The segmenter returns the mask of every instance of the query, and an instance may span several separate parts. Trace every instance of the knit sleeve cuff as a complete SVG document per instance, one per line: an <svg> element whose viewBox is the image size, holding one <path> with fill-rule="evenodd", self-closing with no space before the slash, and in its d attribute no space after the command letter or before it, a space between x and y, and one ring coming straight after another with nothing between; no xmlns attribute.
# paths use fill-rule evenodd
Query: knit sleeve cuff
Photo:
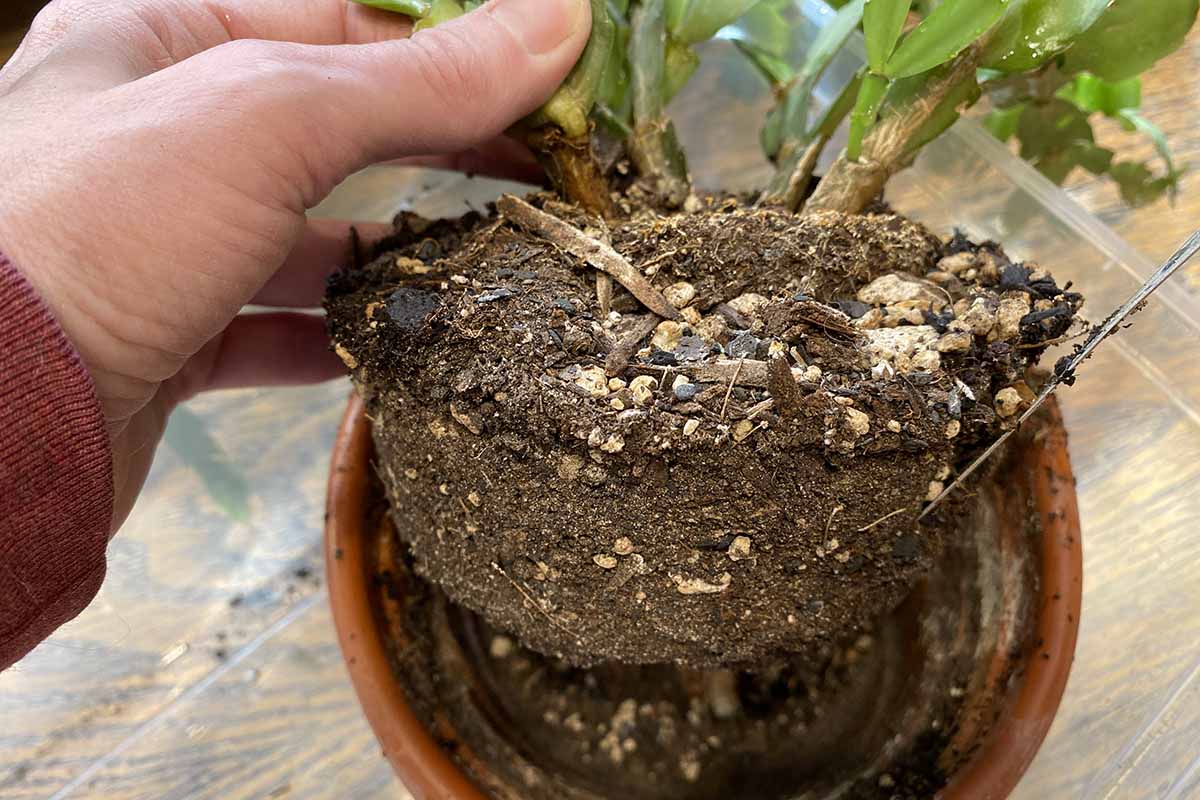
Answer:
<svg viewBox="0 0 1200 800"><path fill-rule="evenodd" d="M92 380L82 360L38 294L16 267L0 252L0 670L12 664L85 607L97 593L105 571L105 554L114 500L111 445Z"/></svg>

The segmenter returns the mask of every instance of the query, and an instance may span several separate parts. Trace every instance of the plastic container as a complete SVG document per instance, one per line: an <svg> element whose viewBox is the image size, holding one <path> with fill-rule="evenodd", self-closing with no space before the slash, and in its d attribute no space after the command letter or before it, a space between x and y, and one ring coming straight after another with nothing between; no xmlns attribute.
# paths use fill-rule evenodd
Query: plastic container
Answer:
<svg viewBox="0 0 1200 800"><path fill-rule="evenodd" d="M15 668L0 674L0 795L6 799L84 797L397 797L396 786L347 680L320 582L320 541L329 452L349 388L342 382L315 389L228 392L198 399L174 422L171 443L161 450L145 494L109 552L109 578L96 604ZM1130 330L1105 344L1061 397L1071 442L1086 547L1083 613L1075 666L1055 724L1014 798L1187 798L1200 796L1200 583L1194 576L1200 548L1200 306L1177 280L1149 302ZM1040 262L1088 294L1087 313L1100 320L1154 267L973 123L963 122L927 150L914 168L891 182L889 200L946 235L952 225L1001 240L1011 253ZM750 186L767 174L755 141L766 93L721 42L713 44L703 74L675 110L701 184ZM451 215L496 195L503 186L443 174L374 169L349 181L318 213L384 220L401 208ZM801 7L810 20L821 20L819 3Z"/></svg>

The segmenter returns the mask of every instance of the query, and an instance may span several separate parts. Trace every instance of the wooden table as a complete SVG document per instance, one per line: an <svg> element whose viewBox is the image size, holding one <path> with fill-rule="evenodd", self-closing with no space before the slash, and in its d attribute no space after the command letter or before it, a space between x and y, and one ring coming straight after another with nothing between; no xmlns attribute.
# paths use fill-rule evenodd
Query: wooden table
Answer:
<svg viewBox="0 0 1200 800"><path fill-rule="evenodd" d="M344 673L323 594L320 537L328 452L349 386L337 383L314 389L229 392L202 397L177 413L139 505L109 551L109 578L94 605L18 666L0 676L0 798L403 798L364 722ZM1195 332L1179 346L1180 317L1156 300L1138 322L1140 354L1109 347L1096 357L1079 386L1064 395L1084 519L1086 569L1085 602L1079 654L1062 714L1017 798L1194 796L1194 743L1200 727L1200 664L1194 651L1200 636L1200 584L1189 577L1200 553L1200 519L1200 366L1194 365ZM320 211L325 214L386 220L402 205L430 214L454 214L503 188L450 176L375 170L359 177ZM980 233L993 232L1002 175L962 175L925 162L893 187L897 202L941 229L960 221ZM750 181L763 173L751 139L762 99L735 95L715 125L710 97L699 97L680 114L709 180ZM1101 305L1134 281L1117 244L1083 241L1069 229L1038 218L1008 232L1004 239L1068 277L1102 286ZM1169 250L1195 220L1197 176L1188 176L1179 204L1127 210L1104 184L1076 178L1070 192L1155 257ZM1165 127L1183 161L1200 146L1187 124L1200 103L1187 78L1195 72L1195 35L1185 51L1157 69L1148 83L1147 112ZM967 153L980 165L972 136L954 135L942 145L951 156Z"/></svg>

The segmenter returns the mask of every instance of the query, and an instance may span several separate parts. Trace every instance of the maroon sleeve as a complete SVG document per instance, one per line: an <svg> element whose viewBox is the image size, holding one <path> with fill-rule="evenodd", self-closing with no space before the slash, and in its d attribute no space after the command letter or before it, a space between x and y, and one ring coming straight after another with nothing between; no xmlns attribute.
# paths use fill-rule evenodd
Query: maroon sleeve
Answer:
<svg viewBox="0 0 1200 800"><path fill-rule="evenodd" d="M111 446L92 381L80 358L36 291L0 252L0 670L9 667L62 624L77 615L95 595L104 577L106 548L113 505Z"/></svg>

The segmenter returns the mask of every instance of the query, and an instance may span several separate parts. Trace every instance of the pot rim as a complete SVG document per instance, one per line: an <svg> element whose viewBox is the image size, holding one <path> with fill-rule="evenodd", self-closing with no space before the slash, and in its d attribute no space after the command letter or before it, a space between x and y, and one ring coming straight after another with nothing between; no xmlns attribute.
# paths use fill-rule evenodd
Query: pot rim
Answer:
<svg viewBox="0 0 1200 800"><path fill-rule="evenodd" d="M332 454L325 525L325 554L330 604L341 650L360 705L389 762L415 800L487 800L485 796L441 748L414 713L395 678L371 603L366 553L371 437L361 398L352 394L338 431ZM1021 682L981 748L937 796L943 800L1002 800L1011 793L1036 755L1054 719L1066 687L1077 639L1082 595L1082 549L1077 497L1060 413L1056 404L1050 401L1051 429L1040 447L1030 447L1025 461L1039 468L1031 470L1031 486L1041 524L1042 539L1036 631L1037 651L1026 663Z"/></svg>

